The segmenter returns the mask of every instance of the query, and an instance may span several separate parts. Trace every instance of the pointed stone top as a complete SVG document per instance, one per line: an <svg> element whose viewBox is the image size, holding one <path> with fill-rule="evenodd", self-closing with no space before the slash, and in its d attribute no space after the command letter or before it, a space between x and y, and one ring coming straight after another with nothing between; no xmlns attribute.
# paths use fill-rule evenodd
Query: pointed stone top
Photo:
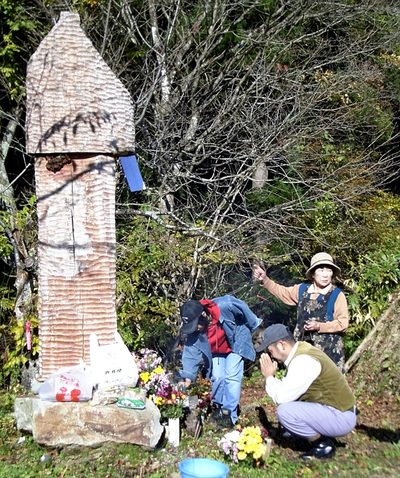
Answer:
<svg viewBox="0 0 400 478"><path fill-rule="evenodd" d="M62 22L62 21L66 21L69 19L72 21L78 22L79 25L80 23L80 18L78 13L74 12L66 11L62 11L61 13L60 11L60 15L58 24Z"/></svg>
<svg viewBox="0 0 400 478"><path fill-rule="evenodd" d="M97 153L123 155L134 152L134 121L133 104L129 93L105 62L81 29L79 14L71 12L61 12L59 21L42 41L28 63L26 84L27 96L27 115L26 119L27 141L27 153L36 155L69 153Z"/></svg>

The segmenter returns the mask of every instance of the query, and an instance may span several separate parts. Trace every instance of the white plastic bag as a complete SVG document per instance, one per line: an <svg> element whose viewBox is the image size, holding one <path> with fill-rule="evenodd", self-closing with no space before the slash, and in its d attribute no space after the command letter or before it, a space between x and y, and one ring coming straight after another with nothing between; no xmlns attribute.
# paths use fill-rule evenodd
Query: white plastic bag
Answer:
<svg viewBox="0 0 400 478"><path fill-rule="evenodd" d="M91 371L98 389L119 385L131 387L135 387L138 379L138 369L134 357L124 343L119 333L115 332L115 343L103 346L99 346L98 340L96 334L90 334L90 349Z"/></svg>
<svg viewBox="0 0 400 478"><path fill-rule="evenodd" d="M38 393L41 400L49 401L72 402L89 401L92 397L93 385L93 381L92 377L86 369L85 363L82 360L79 365L70 367L64 367L48 377L40 387Z"/></svg>

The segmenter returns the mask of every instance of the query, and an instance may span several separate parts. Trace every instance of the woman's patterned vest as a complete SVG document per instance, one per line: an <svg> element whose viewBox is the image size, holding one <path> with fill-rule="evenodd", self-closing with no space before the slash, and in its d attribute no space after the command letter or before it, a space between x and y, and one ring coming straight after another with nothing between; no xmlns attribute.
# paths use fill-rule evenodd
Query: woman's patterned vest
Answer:
<svg viewBox="0 0 400 478"><path fill-rule="evenodd" d="M344 346L342 338L340 334L323 333L313 332L304 332L304 325L309 319L314 319L320 322L328 322L328 307L331 296L336 287L332 285L331 291L324 295L320 294L316 299L311 299L308 293L308 287L306 287L298 302L297 309L297 320L294 335L295 339L299 341L306 341L326 353L337 366L343 374L345 370L344 353Z"/></svg>

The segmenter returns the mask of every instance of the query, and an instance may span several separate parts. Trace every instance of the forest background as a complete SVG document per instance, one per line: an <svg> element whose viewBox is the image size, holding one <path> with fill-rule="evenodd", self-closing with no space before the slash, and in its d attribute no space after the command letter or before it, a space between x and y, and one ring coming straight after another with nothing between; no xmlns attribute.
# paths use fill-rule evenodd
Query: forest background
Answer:
<svg viewBox="0 0 400 478"><path fill-rule="evenodd" d="M293 311L265 295L266 302L256 296L262 292L252 279L252 266L256 261L267 267L271 277L286 286L304 279L311 255L322 250L331 253L342 270L338 283L348 298L351 321L346 337L347 358L374 325L399 286L400 234L399 122L400 92L400 6L398 0L249 0L245 1L207 0L0 0L0 122L1 130L0 184L0 331L0 387L11 387L19 380L21 365L38 356L35 188L32 159L25 153L25 78L27 61L64 10L78 11L84 32L131 94L135 105L136 154L147 189L131 193L117 159L117 308L119 332L131 350L149 346L165 357L179 331L179 307L187 298L210 298L229 293L245 300L266 324L293 321ZM34 334L32 351L25 350L25 322L30 320Z"/></svg>

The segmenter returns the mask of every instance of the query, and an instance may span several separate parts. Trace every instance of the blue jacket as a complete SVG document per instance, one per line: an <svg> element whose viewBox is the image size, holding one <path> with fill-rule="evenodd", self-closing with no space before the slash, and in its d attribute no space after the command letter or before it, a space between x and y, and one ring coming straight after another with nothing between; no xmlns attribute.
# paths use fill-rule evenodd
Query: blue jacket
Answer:
<svg viewBox="0 0 400 478"><path fill-rule="evenodd" d="M250 309L247 304L233 296L225 295L225 296L213 299L220 310L220 316L219 320L226 335L229 345L233 352L249 360L255 360L255 350L253 346L251 334L255 331L262 322ZM182 359L182 369L179 373L182 378L195 381L200 364L203 359L207 379L211 376L212 356L210 346L205 332L197 332L188 335L186 343L183 350Z"/></svg>

